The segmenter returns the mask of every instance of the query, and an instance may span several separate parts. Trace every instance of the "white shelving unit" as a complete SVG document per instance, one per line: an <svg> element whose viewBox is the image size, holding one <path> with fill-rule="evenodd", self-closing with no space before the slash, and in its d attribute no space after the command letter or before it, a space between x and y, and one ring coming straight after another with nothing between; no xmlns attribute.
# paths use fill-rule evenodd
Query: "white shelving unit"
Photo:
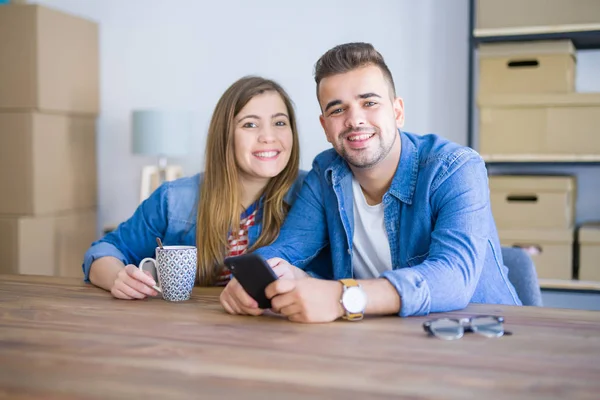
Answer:
<svg viewBox="0 0 600 400"><path fill-rule="evenodd" d="M600 23L573 25L561 25L526 27L493 29L476 29L476 0L470 0L470 30L469 69L468 145L477 150L477 124L477 106L475 100L475 88L477 79L476 56L478 46L483 43L513 42L570 39L577 50L600 49ZM578 188L585 187L595 188L600 193L600 154L581 155L549 154L542 155L482 154L490 174L537 174L576 175L578 182ZM587 282L575 280L540 280L540 287L545 291L557 291L583 293L600 296L600 282ZM600 221L600 197L588 196L579 199L576 211L578 224L595 220ZM579 190L578 197L583 193ZM600 136L600 126L597 132Z"/></svg>

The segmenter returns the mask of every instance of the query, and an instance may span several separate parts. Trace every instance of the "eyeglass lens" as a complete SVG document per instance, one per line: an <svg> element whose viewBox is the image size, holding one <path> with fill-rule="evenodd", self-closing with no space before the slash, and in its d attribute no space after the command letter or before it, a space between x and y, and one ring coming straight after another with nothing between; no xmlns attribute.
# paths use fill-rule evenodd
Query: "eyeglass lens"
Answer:
<svg viewBox="0 0 600 400"><path fill-rule="evenodd" d="M432 333L436 336L442 339L449 340L458 339L462 337L464 333L464 327L458 322L460 321L444 318L442 318L431 322L430 328Z"/></svg>
<svg viewBox="0 0 600 400"><path fill-rule="evenodd" d="M478 333L487 337L499 337L504 334L503 323L496 318L492 317L477 317L472 319L470 325L473 332Z"/></svg>

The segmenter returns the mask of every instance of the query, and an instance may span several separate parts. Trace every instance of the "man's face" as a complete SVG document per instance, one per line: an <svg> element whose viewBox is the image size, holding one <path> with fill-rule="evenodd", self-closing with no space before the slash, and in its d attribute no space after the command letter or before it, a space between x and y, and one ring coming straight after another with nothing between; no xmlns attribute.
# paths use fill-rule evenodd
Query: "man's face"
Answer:
<svg viewBox="0 0 600 400"><path fill-rule="evenodd" d="M369 168L374 166L388 155L398 137L397 129L403 126L404 119L403 104L402 99L398 98L393 99L389 85L382 72L377 66L370 65L349 72L335 75L322 79L319 88L319 96L322 113L320 120L328 140L340 155L352 166L358 168Z"/></svg>

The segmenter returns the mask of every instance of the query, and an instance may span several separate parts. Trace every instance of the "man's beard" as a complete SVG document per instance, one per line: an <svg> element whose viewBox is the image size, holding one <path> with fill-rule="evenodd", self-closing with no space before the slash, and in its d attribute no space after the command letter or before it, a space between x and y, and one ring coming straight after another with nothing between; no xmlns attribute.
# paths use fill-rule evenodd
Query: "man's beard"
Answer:
<svg viewBox="0 0 600 400"><path fill-rule="evenodd" d="M389 145L384 141L379 128L349 128L338 135L338 148L337 150L341 157L350 165L356 168L367 169L371 168L376 165L388 155L394 145L397 135L394 135L393 139ZM379 145L376 149L350 150L348 152L344 146L346 134L359 132L371 134L375 134L370 140L377 136L379 140Z"/></svg>

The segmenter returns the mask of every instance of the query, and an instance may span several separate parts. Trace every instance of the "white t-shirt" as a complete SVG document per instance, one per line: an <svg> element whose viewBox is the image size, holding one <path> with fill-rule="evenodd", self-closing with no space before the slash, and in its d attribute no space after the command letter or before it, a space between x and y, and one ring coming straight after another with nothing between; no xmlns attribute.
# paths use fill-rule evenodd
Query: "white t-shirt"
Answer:
<svg viewBox="0 0 600 400"><path fill-rule="evenodd" d="M354 212L353 262L354 277L357 279L367 279L378 278L382 272L392 269L391 253L384 220L384 207L383 203L372 206L368 204L358 181L353 177L352 181Z"/></svg>

